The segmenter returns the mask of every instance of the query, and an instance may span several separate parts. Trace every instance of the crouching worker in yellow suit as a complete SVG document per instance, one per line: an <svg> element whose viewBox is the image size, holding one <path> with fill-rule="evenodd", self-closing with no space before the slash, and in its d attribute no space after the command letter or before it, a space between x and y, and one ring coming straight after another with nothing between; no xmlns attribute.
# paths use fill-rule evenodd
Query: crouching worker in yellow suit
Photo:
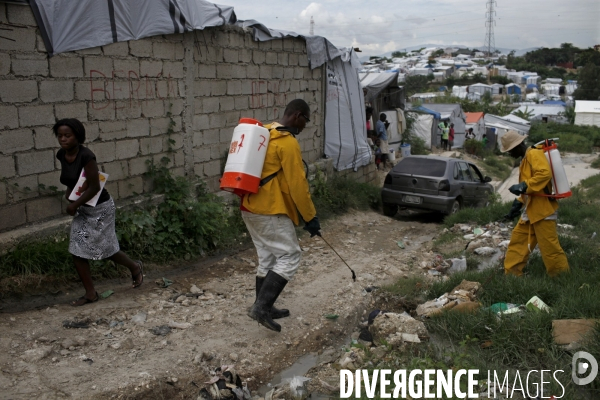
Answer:
<svg viewBox="0 0 600 400"><path fill-rule="evenodd" d="M519 197L514 200L511 210L504 218L511 220L520 215L520 219L513 230L504 263L505 274L522 275L530 254L537 244L549 277L553 277L569 271L569 265L565 254L559 243L556 226L558 203L555 199L534 195L552 193L552 172L543 150L539 148L527 148L523 142L526 137L514 131L508 131L501 139L502 147L501 151L509 153L511 157L518 158L523 157L519 169L519 183L510 187L509 191Z"/></svg>

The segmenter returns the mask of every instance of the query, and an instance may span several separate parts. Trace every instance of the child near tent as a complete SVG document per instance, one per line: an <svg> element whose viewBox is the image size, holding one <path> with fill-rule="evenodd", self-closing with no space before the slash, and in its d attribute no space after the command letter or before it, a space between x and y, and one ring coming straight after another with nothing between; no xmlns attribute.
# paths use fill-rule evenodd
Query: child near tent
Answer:
<svg viewBox="0 0 600 400"><path fill-rule="evenodd" d="M375 160L377 170L380 170L380 165L383 157L386 157L386 155L382 154L381 141L380 139L376 139L375 142L374 148ZM385 166L385 162L384 160L384 164Z"/></svg>

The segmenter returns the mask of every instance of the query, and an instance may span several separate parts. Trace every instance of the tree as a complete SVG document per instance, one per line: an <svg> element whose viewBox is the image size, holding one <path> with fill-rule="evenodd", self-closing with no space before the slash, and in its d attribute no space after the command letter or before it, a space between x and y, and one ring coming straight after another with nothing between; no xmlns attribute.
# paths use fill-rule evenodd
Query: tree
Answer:
<svg viewBox="0 0 600 400"><path fill-rule="evenodd" d="M513 112L513 116L514 115L518 117L529 121L529 120L533 115L533 111L529 110L528 109L527 105L524 111L520 110Z"/></svg>
<svg viewBox="0 0 600 400"><path fill-rule="evenodd" d="M578 86L573 95L576 100L600 100L600 66L589 63L579 71L579 75L577 80Z"/></svg>
<svg viewBox="0 0 600 400"><path fill-rule="evenodd" d="M395 51L391 53L392 58L400 58L405 57L407 53L399 51Z"/></svg>
<svg viewBox="0 0 600 400"><path fill-rule="evenodd" d="M416 93L425 91L428 87L429 81L430 81L429 76L419 75L412 76L406 76L405 83L404 87L408 97Z"/></svg>

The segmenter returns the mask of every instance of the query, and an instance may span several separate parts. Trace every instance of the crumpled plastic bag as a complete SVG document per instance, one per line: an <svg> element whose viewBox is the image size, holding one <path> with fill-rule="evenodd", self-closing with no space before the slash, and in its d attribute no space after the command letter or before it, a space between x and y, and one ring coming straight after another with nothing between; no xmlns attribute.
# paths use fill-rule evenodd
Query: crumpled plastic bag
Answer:
<svg viewBox="0 0 600 400"><path fill-rule="evenodd" d="M308 397L309 393L305 385L306 382L312 379L301 376L295 376L291 378L286 378L281 381L282 382L275 386L279 387L283 387L288 386L287 389L289 390L290 398L293 400L303 400Z"/></svg>

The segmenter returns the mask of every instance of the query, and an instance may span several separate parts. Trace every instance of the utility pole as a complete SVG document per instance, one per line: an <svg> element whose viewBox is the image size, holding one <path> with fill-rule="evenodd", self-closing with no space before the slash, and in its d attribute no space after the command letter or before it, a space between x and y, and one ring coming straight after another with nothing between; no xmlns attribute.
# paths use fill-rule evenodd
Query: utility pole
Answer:
<svg viewBox="0 0 600 400"><path fill-rule="evenodd" d="M311 16L310 25L310 29L309 33L312 37L314 34L314 25L315 25L314 21L313 16Z"/></svg>
<svg viewBox="0 0 600 400"><path fill-rule="evenodd" d="M494 33L495 19L496 13L494 9L497 5L495 0L487 0L486 23L486 35L484 44L487 48L487 54L490 59L495 51L495 44Z"/></svg>

